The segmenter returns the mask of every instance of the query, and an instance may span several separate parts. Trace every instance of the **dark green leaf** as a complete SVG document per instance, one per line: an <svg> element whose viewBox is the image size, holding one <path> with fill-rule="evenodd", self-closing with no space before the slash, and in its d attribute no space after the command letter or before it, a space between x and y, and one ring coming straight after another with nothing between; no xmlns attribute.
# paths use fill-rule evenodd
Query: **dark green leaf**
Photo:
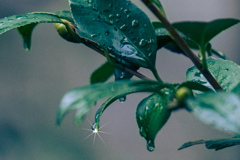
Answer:
<svg viewBox="0 0 240 160"><path fill-rule="evenodd" d="M114 66L108 62L105 63L91 74L90 80L90 84L96 83L103 82L107 81L114 73Z"/></svg>
<svg viewBox="0 0 240 160"><path fill-rule="evenodd" d="M74 20L77 25L79 35L84 38L89 40L95 42L98 47L105 46L108 48L114 58L119 61L136 65L148 68L154 68L157 47L156 42L156 37L152 26L147 16L138 8L130 2L125 0L116 0L114 1L110 0L88 1L74 0L70 0L70 5Z"/></svg>
<svg viewBox="0 0 240 160"><path fill-rule="evenodd" d="M199 47L205 48L209 41L217 35L226 29L240 22L236 19L218 19L213 21L207 22L181 22L173 23L173 25L177 30L181 32L185 35L192 39Z"/></svg>
<svg viewBox="0 0 240 160"><path fill-rule="evenodd" d="M231 138L220 139L210 140L201 140L190 142L188 142L182 145L179 149L179 150L184 149L188 147L190 147L194 145L203 144L205 143L206 148L209 149L215 149L216 151L219 150L229 147L236 146L236 145L240 145L240 138L238 137L235 137Z"/></svg>
<svg viewBox="0 0 240 160"><path fill-rule="evenodd" d="M219 92L215 93L206 93L196 96L196 98L191 98L187 99L186 103L188 107L197 118L201 121L218 129L226 131L231 133L240 134L240 100L238 96L236 94L223 92Z"/></svg>
<svg viewBox="0 0 240 160"><path fill-rule="evenodd" d="M72 110L77 110L76 116L75 117L75 121L76 123L80 123L83 118L88 112L90 108L97 100L108 97L114 97L120 95L126 95L131 93L140 92L156 92L163 87L166 87L170 85L166 84L163 84L158 82L152 81L126 81L122 81L107 83L99 83L83 87L81 87L73 89L66 93L61 102L60 105L57 116L57 124L60 124L62 120L67 113Z"/></svg>
<svg viewBox="0 0 240 160"><path fill-rule="evenodd" d="M22 36L24 45L24 47L26 50L30 50L31 48L31 42L32 32L35 27L37 24L38 23L34 23L30 24L20 27L17 28L19 32Z"/></svg>
<svg viewBox="0 0 240 160"><path fill-rule="evenodd" d="M150 96L142 100L139 104L137 108L136 115L137 123L140 131L140 135L146 139L147 143L147 149L152 152L155 148L155 146L154 141L157 134L167 121L171 113L171 111L167 109L168 102L172 100L173 98L173 92L170 90L166 90L160 94L153 94Z"/></svg>
<svg viewBox="0 0 240 160"><path fill-rule="evenodd" d="M232 91L239 83L240 81L240 67L236 64L233 62L228 60L214 59L210 58L209 60L208 58L208 67L210 71L219 83L224 90L228 92ZM205 86L213 89L209 83L203 76L200 72L196 67L191 67L193 68L188 69L187 74L187 80L197 82Z"/></svg>

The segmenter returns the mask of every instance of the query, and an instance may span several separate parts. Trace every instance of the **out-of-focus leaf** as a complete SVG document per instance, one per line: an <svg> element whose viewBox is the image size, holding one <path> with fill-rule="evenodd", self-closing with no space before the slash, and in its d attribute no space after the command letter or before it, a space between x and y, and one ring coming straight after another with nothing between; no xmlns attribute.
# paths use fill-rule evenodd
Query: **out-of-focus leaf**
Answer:
<svg viewBox="0 0 240 160"><path fill-rule="evenodd" d="M231 61L227 60L215 59L209 58L208 61L208 66L209 70L213 75L224 90L228 92L232 91L240 82L240 66ZM193 68L188 69L187 74L187 80L197 82L209 88L213 88L196 67L191 67Z"/></svg>
<svg viewBox="0 0 240 160"><path fill-rule="evenodd" d="M162 5L160 1L158 0L145 0L145 1L147 5L151 4L155 4L159 9L161 13L165 18L166 16L166 14Z"/></svg>
<svg viewBox="0 0 240 160"><path fill-rule="evenodd" d="M156 38L154 30L147 16L137 6L133 5L130 1L122 0L104 0L94 1L96 0L88 1L70 0L70 6L76 26L77 25L78 30L77 31L80 36L91 41L91 42L95 42L96 47L106 46L109 50L113 58L122 63L127 63L133 65L149 68L151 69L154 68L157 48L156 42Z"/></svg>
<svg viewBox="0 0 240 160"><path fill-rule="evenodd" d="M162 92L162 94L153 94L146 98L142 100L139 104L137 108L136 115L137 123L140 131L140 135L146 139L147 143L147 149L152 152L155 148L155 146L154 141L157 134L167 121L171 113L171 111L167 109L168 102L172 100L174 95L172 91L170 90L166 90L166 92Z"/></svg>
<svg viewBox="0 0 240 160"><path fill-rule="evenodd" d="M62 22L61 18L70 20L71 22L72 20L71 15L69 11L58 11L56 12L34 12L21 15L15 15L3 18L4 19L0 19L0 34L2 34L12 29L13 29L17 28L19 32L22 36L24 43L24 48L28 50L30 50L31 46L31 38L32 32L35 27L38 23L62 23Z"/></svg>
<svg viewBox="0 0 240 160"><path fill-rule="evenodd" d="M182 87L186 87L191 89L194 90L205 92L209 92L214 91L212 89L201 84L197 82L190 81L186 81L186 82L180 84L179 87L179 88Z"/></svg>
<svg viewBox="0 0 240 160"><path fill-rule="evenodd" d="M98 83L100 82L104 82L108 80L114 73L114 67L111 63L107 62L106 62L92 73L90 79L90 84Z"/></svg>
<svg viewBox="0 0 240 160"><path fill-rule="evenodd" d="M237 146L235 145L240 145L240 137L235 137L231 138L218 139L212 140L200 140L196 141L188 142L182 145L179 149L179 150L183 149L196 145L201 144L205 144L206 148L209 149L215 149L216 151L219 150L224 149L228 147Z"/></svg>
<svg viewBox="0 0 240 160"><path fill-rule="evenodd" d="M89 111L91 106L98 100L108 97L115 97L119 95L125 95L137 92L156 92L163 87L169 87L169 85L168 84L164 84L154 81L135 81L125 80L127 81L122 80L122 81L106 83L99 83L87 86L76 88L71 90L66 93L61 102L58 110L57 117L57 124L60 124L65 115L71 111L72 110L76 110L75 122L80 123L81 121L88 112Z"/></svg>
<svg viewBox="0 0 240 160"><path fill-rule="evenodd" d="M240 134L240 99L236 94L232 93L220 92L216 92L218 93L204 93L200 95L196 96L196 98L191 98L187 99L186 103L191 112L201 121L218 129L226 131L231 133Z"/></svg>
<svg viewBox="0 0 240 160"><path fill-rule="evenodd" d="M217 19L209 22L193 22L195 21L189 22L177 22L172 24L177 30L181 32L185 35L192 39L198 46L204 48L204 50L207 44L208 44L210 40L223 31L240 22L239 21L238 19Z"/></svg>

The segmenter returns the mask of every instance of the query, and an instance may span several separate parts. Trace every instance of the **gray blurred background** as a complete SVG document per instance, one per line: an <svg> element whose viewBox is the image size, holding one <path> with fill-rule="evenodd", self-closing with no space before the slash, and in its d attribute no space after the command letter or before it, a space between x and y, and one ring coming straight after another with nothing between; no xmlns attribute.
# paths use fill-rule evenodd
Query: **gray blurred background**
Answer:
<svg viewBox="0 0 240 160"><path fill-rule="evenodd" d="M124 105L117 101L105 112L102 118L102 124L110 122L101 130L112 134L101 134L105 144L97 137L93 147L93 136L83 141L83 139L91 133L80 128L90 128L90 124L86 121L81 126L75 126L73 122L73 113L67 116L60 127L55 125L55 118L59 102L66 91L76 86L88 85L91 72L105 62L105 59L93 51L82 45L73 44L60 39L52 24L42 24L35 28L32 39L32 51L26 52L23 48L22 40L15 29L0 36L0 150L0 160L7 160L128 160L144 160L148 159L155 160L210 160L214 159L221 160L235 160L240 159L240 147L233 147L217 152L205 149L203 145L193 147L180 151L176 150L184 143L191 140L231 137L227 135L201 123L186 111L180 111L173 113L170 119L158 135L156 139L156 150L151 153L146 150L146 141L139 134L135 118L135 110L138 103L147 94L137 94L128 96ZM186 20L202 20L207 21L219 18L240 18L240 0L162 0L170 22ZM33 11L55 11L69 8L67 0L44 0L40 1L34 0L0 0L0 18L16 14L21 14ZM193 64L183 56L173 54L165 50L160 50L157 56L157 67L161 76L165 81L180 82L185 80L185 71ZM226 53L230 59L239 64L240 60L238 55L240 52L239 41L240 30L238 25L226 31L212 41L213 47ZM152 19L156 19L139 1L134 0ZM93 122L94 113L100 105L100 103L88 114L88 119ZM151 77L149 71L141 69L141 72Z"/></svg>

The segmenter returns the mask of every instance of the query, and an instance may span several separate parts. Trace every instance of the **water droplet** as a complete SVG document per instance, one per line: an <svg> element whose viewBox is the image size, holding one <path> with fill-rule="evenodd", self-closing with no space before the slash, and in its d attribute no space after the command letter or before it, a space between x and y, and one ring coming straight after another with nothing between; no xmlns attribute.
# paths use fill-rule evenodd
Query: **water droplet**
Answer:
<svg viewBox="0 0 240 160"><path fill-rule="evenodd" d="M116 14L116 17L120 18L122 16L120 14Z"/></svg>
<svg viewBox="0 0 240 160"><path fill-rule="evenodd" d="M118 19L116 19L116 22L120 22L120 20Z"/></svg>
<svg viewBox="0 0 240 160"><path fill-rule="evenodd" d="M125 30L127 29L127 26L124 24L119 28L124 31Z"/></svg>
<svg viewBox="0 0 240 160"><path fill-rule="evenodd" d="M108 29L105 33L106 37L107 36L111 33L110 32Z"/></svg>
<svg viewBox="0 0 240 160"><path fill-rule="evenodd" d="M148 55L148 57L152 56L152 52L151 51Z"/></svg>
<svg viewBox="0 0 240 160"><path fill-rule="evenodd" d="M91 34L91 37L94 38L98 36L100 34Z"/></svg>
<svg viewBox="0 0 240 160"><path fill-rule="evenodd" d="M135 27L137 27L139 23L137 20L133 20L132 22L132 26Z"/></svg>
<svg viewBox="0 0 240 160"><path fill-rule="evenodd" d="M152 43L152 44L156 43L154 39L150 39L148 43Z"/></svg>
<svg viewBox="0 0 240 160"><path fill-rule="evenodd" d="M226 67L225 71L229 71L228 67L227 69Z"/></svg>
<svg viewBox="0 0 240 160"><path fill-rule="evenodd" d="M130 15L127 15L127 18L130 18Z"/></svg>
<svg viewBox="0 0 240 160"><path fill-rule="evenodd" d="M147 24L144 24L144 27L147 27Z"/></svg>
<svg viewBox="0 0 240 160"><path fill-rule="evenodd" d="M96 123L93 123L91 127L92 130L94 131L96 128Z"/></svg>
<svg viewBox="0 0 240 160"><path fill-rule="evenodd" d="M153 150L154 152L155 147L153 142L150 140L147 142L147 147L148 151L152 152Z"/></svg>
<svg viewBox="0 0 240 160"><path fill-rule="evenodd" d="M147 44L147 40L143 39L141 39L139 43L139 44L141 47L145 47Z"/></svg>
<svg viewBox="0 0 240 160"><path fill-rule="evenodd" d="M110 8L114 5L112 3L109 3L109 8Z"/></svg>
<svg viewBox="0 0 240 160"><path fill-rule="evenodd" d="M121 6L120 10L122 11L123 9Z"/></svg>
<svg viewBox="0 0 240 160"><path fill-rule="evenodd" d="M114 16L115 15L111 14L110 13L109 18L114 18Z"/></svg>
<svg viewBox="0 0 240 160"><path fill-rule="evenodd" d="M18 17L17 20L20 20L24 17Z"/></svg>
<svg viewBox="0 0 240 160"><path fill-rule="evenodd" d="M126 96L122 96L124 97L120 97L119 100L122 104L123 103L126 101Z"/></svg>
<svg viewBox="0 0 240 160"><path fill-rule="evenodd" d="M130 10L128 9L124 9L124 13L128 14L129 12L130 14Z"/></svg>

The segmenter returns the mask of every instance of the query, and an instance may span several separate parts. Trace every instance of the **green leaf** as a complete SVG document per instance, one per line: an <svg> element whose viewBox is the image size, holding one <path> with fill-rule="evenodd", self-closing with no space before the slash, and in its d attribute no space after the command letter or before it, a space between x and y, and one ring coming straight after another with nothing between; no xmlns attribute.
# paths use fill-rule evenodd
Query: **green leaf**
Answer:
<svg viewBox="0 0 240 160"><path fill-rule="evenodd" d="M30 50L31 48L31 42L32 32L35 27L36 27L37 23L31 23L33 24L24 25L26 26L18 27L17 29L21 35L23 39L24 47L26 50Z"/></svg>
<svg viewBox="0 0 240 160"><path fill-rule="evenodd" d="M146 98L142 100L139 104L137 108L136 115L137 123L140 131L140 135L146 139L147 143L147 149L152 152L155 148L155 146L154 141L157 134L160 130L165 124L170 116L171 112L171 111L167 109L168 102L172 100L174 95L172 91L170 90L166 90L160 94L153 94Z"/></svg>
<svg viewBox="0 0 240 160"><path fill-rule="evenodd" d="M114 73L114 66L108 62L105 63L92 73L90 79L90 84L98 83L100 82L104 82L108 80Z"/></svg>
<svg viewBox="0 0 240 160"><path fill-rule="evenodd" d="M210 40L223 31L240 22L236 19L218 19L208 22L179 22L171 24L176 28L176 29L184 34L190 38L199 46L203 48L205 48L207 44L208 44Z"/></svg>
<svg viewBox="0 0 240 160"><path fill-rule="evenodd" d="M223 92L219 92L215 93L206 93L196 96L196 98L191 98L187 99L186 103L188 107L197 118L201 121L218 129L226 131L231 133L240 134L240 100L238 96L236 94Z"/></svg>
<svg viewBox="0 0 240 160"><path fill-rule="evenodd" d="M119 62L149 68L154 68L157 47L156 42L156 37L152 26L147 16L138 8L130 2L125 0L103 0L95 1L97 0L88 1L74 0L70 0L70 6L76 26L77 25L78 30L77 31L80 36L93 42L94 42L97 47L106 46L109 50L114 58Z"/></svg>
<svg viewBox="0 0 240 160"><path fill-rule="evenodd" d="M228 92L232 91L238 84L239 86L240 78L240 66L239 66L233 62L228 60L215 59L209 58L208 61L208 66L209 70L213 75L224 90ZM197 82L205 86L213 89L211 85L209 83L204 77L201 73L196 67L191 67L193 68L188 69L187 74L187 80Z"/></svg>
<svg viewBox="0 0 240 160"><path fill-rule="evenodd" d="M57 15L57 13L62 13L60 12L53 13L47 12L31 12L33 13L29 13L21 15L15 15L3 18L4 19L0 19L0 34L2 34L12 29L13 29L24 26L29 24L38 23L61 23L60 17L58 17L62 14ZM63 12L67 14L67 11L63 11ZM66 16L65 16L63 17L68 17Z"/></svg>
<svg viewBox="0 0 240 160"><path fill-rule="evenodd" d="M108 97L114 97L120 95L126 95L131 93L140 92L156 92L163 87L171 87L171 85L165 84L160 83L155 81L133 81L125 80L127 81L122 80L122 81L107 83L99 83L87 86L76 88L71 90L66 93L61 102L59 108L57 115L57 124L60 124L62 120L67 113L72 110L77 110L76 116L75 117L75 121L76 123L80 123L84 117L88 112L89 111L91 106L98 100Z"/></svg>
<svg viewBox="0 0 240 160"><path fill-rule="evenodd" d="M13 29L17 28L20 34L22 35L24 43L24 49L25 47L28 51L31 47L31 38L32 32L35 27L38 23L62 23L62 21L60 18L66 19L70 21L72 21L71 15L69 11L58 11L56 12L34 12L21 15L15 15L3 18L4 19L0 19L0 34L2 34L12 29Z"/></svg>
<svg viewBox="0 0 240 160"><path fill-rule="evenodd" d="M236 145L240 145L240 137L234 137L232 138L217 139L213 140L201 140L190 142L188 142L182 145L179 149L179 150L184 149L188 147L190 147L194 145L203 144L205 144L206 148L209 149L215 149L216 151L219 150L229 147L236 146Z"/></svg>

